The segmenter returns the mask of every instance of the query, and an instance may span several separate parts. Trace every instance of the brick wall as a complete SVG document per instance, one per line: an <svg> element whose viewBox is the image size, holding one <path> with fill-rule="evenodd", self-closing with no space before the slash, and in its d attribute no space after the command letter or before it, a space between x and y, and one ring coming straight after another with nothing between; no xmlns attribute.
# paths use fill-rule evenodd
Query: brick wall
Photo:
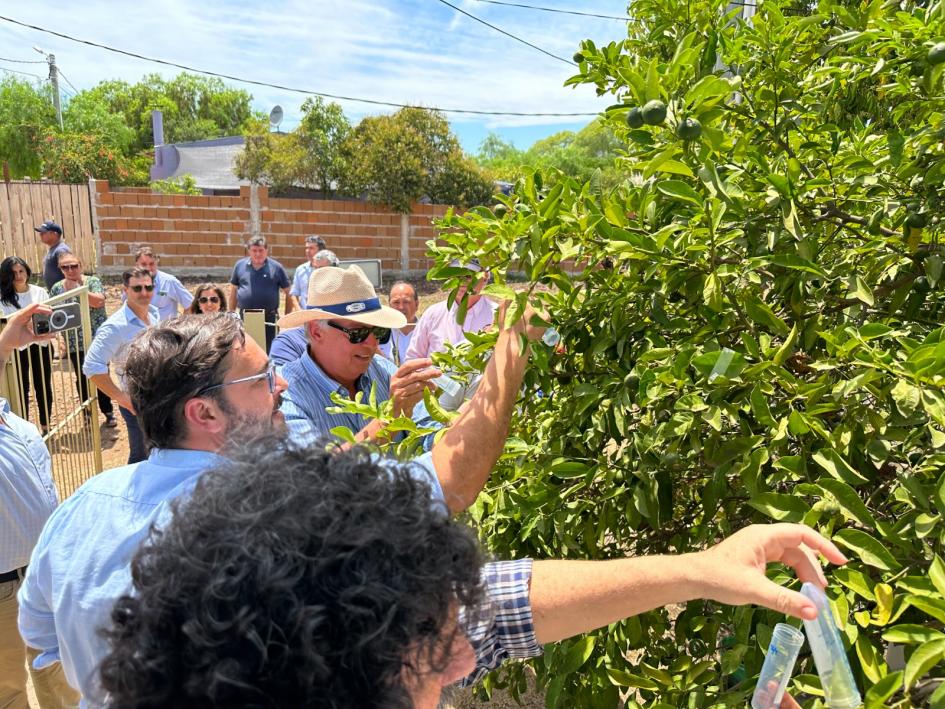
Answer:
<svg viewBox="0 0 945 709"><path fill-rule="evenodd" d="M425 242L437 236L431 220L446 213L446 206L417 204L406 220L409 250L402 255L402 216L377 205L358 201L270 198L266 187L257 187L255 201L250 187L242 188L238 197L167 195L138 191L112 191L106 181L96 181L92 197L94 216L100 251L99 266L103 273L119 273L131 265L132 254L140 245L150 245L161 257L161 267L178 275L229 276L234 262L245 255L244 244L253 231L254 220L270 246L270 255L291 269L304 259L303 238L311 233L321 235L340 259L380 258L386 275L400 274L403 257L407 262L409 272L418 273L430 267L425 255Z"/></svg>

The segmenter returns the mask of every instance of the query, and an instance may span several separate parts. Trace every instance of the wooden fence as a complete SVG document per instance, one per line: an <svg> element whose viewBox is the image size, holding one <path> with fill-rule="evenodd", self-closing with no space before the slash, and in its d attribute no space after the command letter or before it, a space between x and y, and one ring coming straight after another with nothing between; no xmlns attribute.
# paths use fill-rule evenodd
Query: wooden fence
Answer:
<svg viewBox="0 0 945 709"><path fill-rule="evenodd" d="M15 255L27 261L35 275L41 274L46 249L33 228L48 220L53 220L63 228L65 241L81 260L87 273L96 270L98 266L98 254L94 235L89 186L84 185L21 181L0 182L0 259Z"/></svg>

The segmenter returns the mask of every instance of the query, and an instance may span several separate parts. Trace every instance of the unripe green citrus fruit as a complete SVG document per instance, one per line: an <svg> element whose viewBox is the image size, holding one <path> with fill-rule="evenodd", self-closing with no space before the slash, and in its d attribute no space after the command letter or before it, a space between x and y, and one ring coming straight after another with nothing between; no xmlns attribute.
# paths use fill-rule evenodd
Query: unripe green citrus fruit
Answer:
<svg viewBox="0 0 945 709"><path fill-rule="evenodd" d="M641 111L642 117L644 122L649 125L657 125L662 124L666 117L667 113L666 104L659 100L651 100L644 105Z"/></svg>

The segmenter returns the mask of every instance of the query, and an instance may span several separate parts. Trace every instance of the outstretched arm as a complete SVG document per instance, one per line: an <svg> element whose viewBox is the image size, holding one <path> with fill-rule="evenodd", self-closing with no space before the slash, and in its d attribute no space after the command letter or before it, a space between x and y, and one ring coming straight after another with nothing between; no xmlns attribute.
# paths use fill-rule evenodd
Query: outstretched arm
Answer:
<svg viewBox="0 0 945 709"><path fill-rule="evenodd" d="M544 330L526 324L534 313L529 308L524 317L510 328L503 328L500 332L493 355L486 368L477 391L459 416L432 449L433 462L449 509L456 514L472 504L482 489L504 446L513 409L519 393L528 358L528 348L522 349L520 335L524 332L532 339L538 339ZM505 307L498 314L500 324L504 321Z"/></svg>
<svg viewBox="0 0 945 709"><path fill-rule="evenodd" d="M705 551L673 556L650 556L609 561L540 561L534 563L530 596L536 636L540 643L555 642L661 606L702 598L732 605L754 604L764 606L795 617L813 619L817 612L813 603L799 593L777 585L764 576L767 563L780 562L794 569L799 579L825 587L826 579L812 552L820 553L834 564L844 564L846 559L836 546L808 527L795 524L772 524L747 527Z"/></svg>

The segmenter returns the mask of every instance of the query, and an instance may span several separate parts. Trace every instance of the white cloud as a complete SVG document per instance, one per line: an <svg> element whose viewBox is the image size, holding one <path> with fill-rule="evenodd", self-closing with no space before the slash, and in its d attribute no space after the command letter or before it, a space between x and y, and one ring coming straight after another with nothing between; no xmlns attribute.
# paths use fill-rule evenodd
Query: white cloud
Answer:
<svg viewBox="0 0 945 709"><path fill-rule="evenodd" d="M561 85L575 69L501 35L435 0L276 0L266 3L226 0L141 0L125 3L97 0L79 4L57 0L38 0L19 4L7 12L22 21L127 50L204 69L327 93L439 107L522 112L597 112L610 102L596 97L592 87L566 88ZM80 90L112 77L134 82L150 71L173 77L179 70L137 60L0 22L0 45L7 56L32 58L34 43L56 53L63 72ZM544 13L463 0L461 8L567 59L583 38L590 37L599 43L624 37L624 26L618 22ZM261 111L279 102L286 111L285 128L294 126L304 96L274 89L234 84L250 91ZM480 117L450 114L453 124L476 123L491 128L576 122L575 118ZM350 118L391 110L350 102L342 102ZM623 0L598 0L592 10L619 15L626 9ZM579 0L544 0L541 4L574 10L587 5Z"/></svg>

